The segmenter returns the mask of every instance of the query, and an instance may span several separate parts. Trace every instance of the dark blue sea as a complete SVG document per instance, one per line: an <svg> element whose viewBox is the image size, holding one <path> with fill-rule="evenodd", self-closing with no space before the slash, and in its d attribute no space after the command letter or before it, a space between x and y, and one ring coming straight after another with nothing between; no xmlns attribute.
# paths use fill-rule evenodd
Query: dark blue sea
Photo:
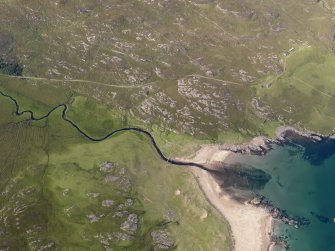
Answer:
<svg viewBox="0 0 335 251"><path fill-rule="evenodd" d="M286 210L289 216L298 216L307 218L311 221L309 225L296 229L294 227L282 224L277 225L276 232L288 241L290 250L295 251L335 251L335 224L333 220L335 216L335 141L328 140L324 140L320 143L314 143L306 140L301 142L294 142L280 146L276 146L264 156L248 155L242 155L237 158L238 162L256 167L269 173L272 177L263 190L258 192L272 201L274 205L282 209ZM279 248L275 250L283 250Z"/></svg>

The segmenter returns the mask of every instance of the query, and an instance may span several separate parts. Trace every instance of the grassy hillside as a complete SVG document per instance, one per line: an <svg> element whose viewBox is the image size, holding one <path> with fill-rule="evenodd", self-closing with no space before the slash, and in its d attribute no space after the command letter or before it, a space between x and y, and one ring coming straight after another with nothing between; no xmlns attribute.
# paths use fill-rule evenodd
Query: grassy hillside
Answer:
<svg viewBox="0 0 335 251"><path fill-rule="evenodd" d="M166 164L157 156L148 139L135 133L123 133L99 143L90 143L61 119L60 111L54 112L50 118L39 122L20 121L12 114L13 104L2 96L1 103L1 177L0 184L2 188L0 218L1 224L0 247L10 250L36 250L45 249L70 250L141 250L155 250L163 246L178 250L192 250L197 247L203 250L231 250L232 245L230 237L229 227L218 213L209 204L202 194L196 182L188 170ZM87 111L75 103L78 113ZM78 97L76 102L81 102L84 98ZM20 104L21 95L16 96ZM30 104L23 104L22 110ZM37 105L31 99L32 106Z"/></svg>
<svg viewBox="0 0 335 251"><path fill-rule="evenodd" d="M68 117L79 125L82 130L95 137L101 137L112 130L126 126L142 127L152 133L165 153L170 156L183 156L195 151L200 143L239 143L258 135L273 136L275 128L280 125L292 125L298 128L328 133L334 130L335 90L333 75L335 69L334 44L335 4L330 0L264 1L244 0L184 0L176 1L154 0L104 0L62 0L54 1L32 0L4 0L0 4L0 89L16 98L23 110L32 109L37 118L63 102L69 106ZM27 114L19 118L13 115L14 105L0 96L0 249L19 250L37 250L42 249L75 250L155 250L167 244L170 249L185 250L231 250L232 246L228 225L207 202L188 170L167 165L158 158L147 139L133 133L123 133L99 143L90 143L61 119L61 109L55 111L50 118L37 122L29 121Z"/></svg>
<svg viewBox="0 0 335 251"><path fill-rule="evenodd" d="M330 129L326 124L327 116L308 106L301 109L299 99L290 105L296 107L288 115L277 100L268 99L259 94L257 85L260 80L271 78L284 89L286 85L279 76L285 77L288 81L294 81L285 63L288 59L284 54L291 48L295 48L288 61L299 61L301 65L308 62L297 54L305 54L304 50L296 54L300 47L308 46L322 52L326 58L333 50L334 25L332 1L257 1L210 0L168 1L119 1L115 0L101 1L63 1L47 2L39 0L24 1L18 0L1 2L0 29L1 59L8 65L18 64L23 69L21 74L32 79L23 81L33 84L40 82L55 86L65 86L106 105L112 110L121 111L122 116L132 116L149 128L155 125L164 130L176 131L203 138L224 141L223 132L230 138L236 139L240 137L246 139L259 134L271 136L274 127L279 124L292 124L326 132ZM303 119L306 113L320 117L321 126ZM269 88L268 94L285 100L285 94ZM307 83L317 88L315 81L308 79ZM316 93L315 99L327 98L322 94ZM328 67L329 60L318 67ZM131 88L116 88L115 85L125 87ZM8 74L7 67L2 73Z"/></svg>
<svg viewBox="0 0 335 251"><path fill-rule="evenodd" d="M304 47L299 49L287 58L286 63L286 67L284 73L273 80L268 79L258 85L257 94L261 96L264 101L271 105L271 116L273 120L277 120L303 129L305 128L324 133L328 133L334 130L335 120L334 114L335 108L334 104L335 92L334 78L335 62L335 56L326 51L318 48L310 47Z"/></svg>

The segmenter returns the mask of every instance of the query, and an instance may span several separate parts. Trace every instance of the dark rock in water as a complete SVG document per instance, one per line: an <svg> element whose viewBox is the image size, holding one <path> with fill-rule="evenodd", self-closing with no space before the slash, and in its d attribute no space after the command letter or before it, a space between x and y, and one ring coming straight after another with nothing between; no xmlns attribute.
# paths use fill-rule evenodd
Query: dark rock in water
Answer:
<svg viewBox="0 0 335 251"><path fill-rule="evenodd" d="M293 225L297 228L299 228L301 226L306 226L310 224L310 220L304 217L298 216L296 216L291 219L295 222L294 224L296 225Z"/></svg>
<svg viewBox="0 0 335 251"><path fill-rule="evenodd" d="M281 141L282 144L289 145L299 145L303 147L303 158L310 162L313 165L321 165L324 161L335 153L335 140L334 135L324 135L312 132L301 132L291 127L279 127L276 132L277 136L277 141Z"/></svg>
<svg viewBox="0 0 335 251"><path fill-rule="evenodd" d="M304 144L303 143L304 149L304 156L303 154L304 159L308 160L311 164L316 165L320 165L327 159L332 156L335 152L335 140L331 139L324 139L321 141L316 143L314 142L308 142Z"/></svg>
<svg viewBox="0 0 335 251"><path fill-rule="evenodd" d="M289 246L286 240L284 239L288 239L287 238L280 236L272 235L271 238L271 242L272 242L277 246L281 247L282 249L289 250Z"/></svg>
<svg viewBox="0 0 335 251"><path fill-rule="evenodd" d="M329 221L329 218L326 217L321 215L315 215L320 222L325 223L329 223L330 219Z"/></svg>
<svg viewBox="0 0 335 251"><path fill-rule="evenodd" d="M254 198L249 201L249 203L255 206L264 208L268 210L268 211L274 219L278 219L282 221L284 223L292 226L296 228L298 228L304 225L308 225L310 224L310 220L306 218L298 216L292 217L289 216L286 211L279 208L275 207L271 201L266 198L266 197L259 194L256 194Z"/></svg>
<svg viewBox="0 0 335 251"><path fill-rule="evenodd" d="M316 214L313 212L310 213L317 218L320 222L325 223L326 223L326 224L330 222L330 219L327 217L322 215Z"/></svg>

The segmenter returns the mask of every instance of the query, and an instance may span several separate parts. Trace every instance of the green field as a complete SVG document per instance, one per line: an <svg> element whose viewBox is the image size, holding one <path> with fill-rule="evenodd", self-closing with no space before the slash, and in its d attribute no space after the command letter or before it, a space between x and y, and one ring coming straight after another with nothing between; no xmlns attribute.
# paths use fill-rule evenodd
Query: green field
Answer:
<svg viewBox="0 0 335 251"><path fill-rule="evenodd" d="M60 111L55 111L50 118L38 122L20 121L12 113L14 104L2 97L1 100L1 153L2 172L1 181L2 190L0 219L2 223L0 239L1 247L13 250L36 250L42 247L60 250L130 250L155 250L159 246L151 236L155 231L162 230L168 233L168 240L173 244L170 249L185 250L231 250L232 245L228 226L223 218L211 206L204 197L197 184L188 170L166 164L158 157L147 138L135 133L123 133L99 143L91 143L81 136L70 126L61 119ZM97 105L86 110L79 105L86 100L82 97L75 97L72 108L76 108L77 116L82 111L81 118L90 119L90 110L99 112L103 108ZM129 215L136 215L138 221L136 231L121 228ZM106 161L114 164L111 169L104 170L101 166ZM23 105L22 110L36 105L33 99ZM94 127L91 131L96 135L104 133L104 127L97 133ZM75 121L76 114L69 112L69 117ZM112 119L113 115L104 114L106 118ZM112 205L106 206L106 201L113 201ZM180 190L180 195L175 195L176 190ZM16 98L20 101L21 95L17 94ZM89 127L86 132L91 132Z"/></svg>
<svg viewBox="0 0 335 251"><path fill-rule="evenodd" d="M51 3L40 0L8 0L1 3L0 24L0 58L3 62L0 70L5 74L17 75L12 69L16 64L22 68L22 75L29 78L17 82L26 82L33 85L41 84L68 88L70 94L74 92L89 98L89 103L101 103L112 113L114 118L122 118L117 122L105 121L105 126L115 127L130 120L132 124L142 124L147 128L158 127L160 131L173 131L201 139L228 142L244 141L256 135L272 136L274 127L281 124L291 124L299 127L327 132L332 128L326 125L332 111L324 101L328 96L317 90L323 86L326 92L331 92L331 81L324 79L328 83L319 83L315 76L310 78L304 72L318 71L320 80L332 70L327 66L332 62L334 14L332 1L279 1L269 0L258 2L247 0L240 2L229 0L196 0L168 2L162 0L148 1L144 0L128 1L111 0L103 1L84 1L62 0ZM278 78L279 89L271 88L265 92L267 97L258 91L258 83L270 77ZM317 67L309 63L313 56L303 57L308 50L318 51L328 59ZM327 106L325 113L310 105L314 103ZM287 78L295 67L300 68L295 73L295 79ZM286 59L282 54L292 48L296 49ZM291 101L284 105L280 99L287 95ZM316 92L313 96L313 100L306 104L312 90ZM10 80L2 75L1 82L6 83ZM307 120L314 116L319 118L312 123ZM294 85L295 92L286 87L290 84ZM297 99L289 97L297 93ZM311 49L302 49L308 44ZM58 94L51 98L56 101ZM304 80L307 85L298 80Z"/></svg>
<svg viewBox="0 0 335 251"><path fill-rule="evenodd" d="M334 55L320 48L309 47L307 48L302 48L288 57L286 63L286 69L282 75L271 82L270 87L264 87L264 83L268 85L268 80L259 85L257 92L264 100L270 104L273 110L272 114L274 120L280 120L286 124L292 125L300 129L307 129L327 134L334 130L335 119L334 115L335 105L334 107L335 89L334 81L335 59Z"/></svg>
<svg viewBox="0 0 335 251"><path fill-rule="evenodd" d="M185 157L195 152L201 144L216 143L235 144L245 142L258 135L274 137L277 126L287 125L328 134L334 130L335 114L334 2L329 0L318 1L190 0L185 1L63 0L52 1L36 0L4 0L0 4L0 90L15 98L19 103L21 110L33 110L35 117L41 117L60 104L66 104L69 108L66 116L90 136L99 138L116 129L129 126L143 128L153 135L163 152L170 158ZM232 240L228 224L206 200L192 175L187 169L166 164L157 155L148 139L136 133L120 133L102 142L94 143L84 138L68 123L61 119L62 108L56 109L49 118L39 121L30 121L27 114L20 117L14 115L15 108L8 98L0 97L0 249L25 250L53 249L60 250L157 250L164 240L172 250L232 250ZM101 164L107 161L114 167L109 171L101 170Z"/></svg>

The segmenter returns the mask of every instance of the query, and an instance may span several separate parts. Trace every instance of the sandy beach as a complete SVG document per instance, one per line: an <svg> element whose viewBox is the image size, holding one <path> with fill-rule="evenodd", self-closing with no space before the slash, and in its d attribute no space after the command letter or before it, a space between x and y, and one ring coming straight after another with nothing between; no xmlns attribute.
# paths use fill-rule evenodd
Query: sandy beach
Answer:
<svg viewBox="0 0 335 251"><path fill-rule="evenodd" d="M193 172L205 195L212 204L227 220L229 222L234 240L234 251L268 251L271 245L270 236L272 229L272 217L267 213L265 209L257 208L247 203L242 204L234 200L222 190L218 184L210 174L206 171L194 168ZM203 146L191 159L195 162L200 163L223 162L230 152L222 150L217 146Z"/></svg>

